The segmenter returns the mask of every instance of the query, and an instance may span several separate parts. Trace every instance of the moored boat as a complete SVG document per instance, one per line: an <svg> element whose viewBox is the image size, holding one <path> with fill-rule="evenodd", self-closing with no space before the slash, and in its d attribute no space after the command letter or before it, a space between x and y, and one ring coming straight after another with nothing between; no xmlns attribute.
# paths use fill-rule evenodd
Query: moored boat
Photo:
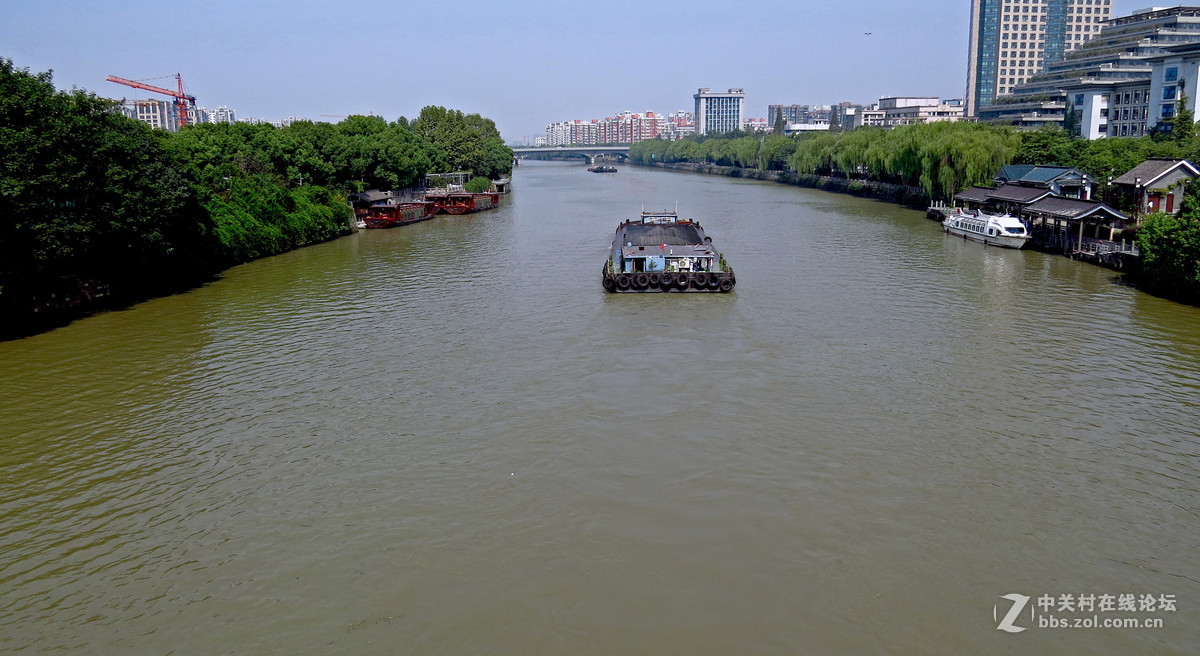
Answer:
<svg viewBox="0 0 1200 656"><path fill-rule="evenodd" d="M990 214L981 211L975 212L967 212L960 209L948 214L942 223L944 230L948 233L985 244L1018 249L1022 248L1030 241L1031 236L1025 225L1016 218L1007 214L1002 215Z"/></svg>
<svg viewBox="0 0 1200 656"><path fill-rule="evenodd" d="M468 192L432 192L425 195L425 201L434 203L439 211L443 211L449 214L457 215L491 209L498 206L499 193L493 192L472 193Z"/></svg>
<svg viewBox="0 0 1200 656"><path fill-rule="evenodd" d="M654 292L683 291L730 292L736 284L734 272L726 263L723 255L716 251L700 224L690 219L679 219L677 212L647 212L643 210L640 220L627 220L617 227L609 259L602 269L602 284L605 290L612 292Z"/></svg>
<svg viewBox="0 0 1200 656"><path fill-rule="evenodd" d="M374 205L368 208L368 214L362 219L367 228L387 228L411 224L432 218L438 212L438 207L432 203L421 201L413 201L403 203Z"/></svg>

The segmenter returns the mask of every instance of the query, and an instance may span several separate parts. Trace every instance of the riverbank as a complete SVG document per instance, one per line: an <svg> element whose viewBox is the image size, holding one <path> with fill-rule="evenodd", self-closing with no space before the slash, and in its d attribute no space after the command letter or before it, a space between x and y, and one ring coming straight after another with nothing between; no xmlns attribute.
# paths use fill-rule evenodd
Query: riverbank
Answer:
<svg viewBox="0 0 1200 656"><path fill-rule="evenodd" d="M797 173L793 171L766 171L730 166L721 166L704 163L676 162L678 163L633 164L653 168L727 177L752 179L840 193L889 202L911 208L924 210L930 203L929 197L921 188L882 182Z"/></svg>

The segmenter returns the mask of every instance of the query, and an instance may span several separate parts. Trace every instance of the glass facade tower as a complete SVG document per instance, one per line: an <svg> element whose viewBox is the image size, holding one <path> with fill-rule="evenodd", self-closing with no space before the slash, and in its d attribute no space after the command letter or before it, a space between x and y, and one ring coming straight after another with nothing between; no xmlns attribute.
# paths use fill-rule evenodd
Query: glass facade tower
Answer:
<svg viewBox="0 0 1200 656"><path fill-rule="evenodd" d="M1097 35L1110 16L1112 0L971 0L971 27L969 44L966 112L967 116L978 116L979 107L992 104L995 98L1009 93L1012 89L1043 69L1044 64L1062 59L1070 50Z"/></svg>

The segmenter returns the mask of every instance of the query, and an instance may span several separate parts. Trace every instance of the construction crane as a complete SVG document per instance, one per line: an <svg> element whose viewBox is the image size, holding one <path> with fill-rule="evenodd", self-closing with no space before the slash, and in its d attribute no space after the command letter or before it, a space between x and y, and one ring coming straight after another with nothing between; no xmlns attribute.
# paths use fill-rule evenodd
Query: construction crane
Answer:
<svg viewBox="0 0 1200 656"><path fill-rule="evenodd" d="M178 91L155 86L111 75L106 77L106 81L117 83L135 88L154 92L174 97L177 111L177 118L179 126L185 126L189 124L187 108L195 106L195 97L184 93L181 75L177 73L175 77L178 84Z"/></svg>

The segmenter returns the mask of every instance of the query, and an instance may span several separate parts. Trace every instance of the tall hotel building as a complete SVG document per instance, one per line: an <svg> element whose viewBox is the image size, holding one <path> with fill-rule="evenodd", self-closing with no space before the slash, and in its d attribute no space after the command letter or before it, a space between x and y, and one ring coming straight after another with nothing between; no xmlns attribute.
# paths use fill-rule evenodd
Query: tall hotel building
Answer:
<svg viewBox="0 0 1200 656"><path fill-rule="evenodd" d="M996 97L1009 93L1014 87L1041 70L1045 63L1061 59L1066 53L1098 33L1103 23L1110 18L1111 0L971 0L971 21L966 100L966 116L978 116L979 107L991 104Z"/></svg>
<svg viewBox="0 0 1200 656"><path fill-rule="evenodd" d="M745 95L743 89L733 88L723 93L714 93L708 88L700 88L694 96L695 104L694 117L697 135L728 132L742 128Z"/></svg>

